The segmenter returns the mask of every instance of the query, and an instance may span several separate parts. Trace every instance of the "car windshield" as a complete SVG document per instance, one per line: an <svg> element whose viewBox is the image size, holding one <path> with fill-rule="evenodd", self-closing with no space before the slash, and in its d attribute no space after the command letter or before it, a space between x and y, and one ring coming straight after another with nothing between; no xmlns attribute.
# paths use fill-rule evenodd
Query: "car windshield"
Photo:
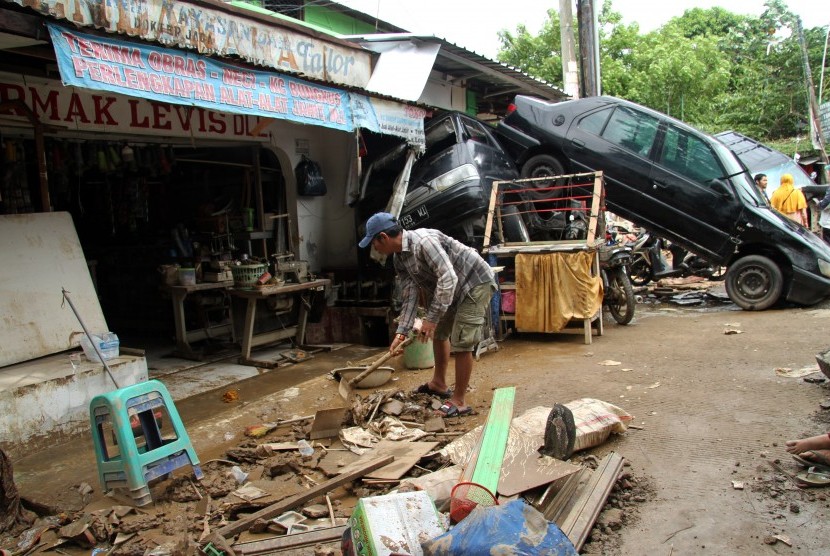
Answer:
<svg viewBox="0 0 830 556"><path fill-rule="evenodd" d="M767 195L770 196L777 189L780 183L781 176L785 174L792 174L794 181L794 186L798 188L810 185L815 185L815 183L803 169L792 159L789 159L785 162L764 168L752 169L754 174L763 173L767 175L768 180Z"/></svg>
<svg viewBox="0 0 830 556"><path fill-rule="evenodd" d="M764 206L768 205L768 200L755 184L750 171L737 157L734 153L719 141L711 141L711 146L717 151L731 182L735 187L738 194L747 201L757 206Z"/></svg>

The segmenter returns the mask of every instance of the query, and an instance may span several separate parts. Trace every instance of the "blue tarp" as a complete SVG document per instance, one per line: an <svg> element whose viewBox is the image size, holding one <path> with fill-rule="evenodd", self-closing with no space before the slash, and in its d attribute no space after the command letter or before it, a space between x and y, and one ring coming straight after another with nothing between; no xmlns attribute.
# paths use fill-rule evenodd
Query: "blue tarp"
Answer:
<svg viewBox="0 0 830 556"><path fill-rule="evenodd" d="M488 507L477 507L464 519L448 532L422 544L425 556L453 556L462 554L466 556L490 556L497 554L516 556L577 556L577 552L570 541L554 523L548 522L540 512L521 500L515 500L503 505Z"/></svg>

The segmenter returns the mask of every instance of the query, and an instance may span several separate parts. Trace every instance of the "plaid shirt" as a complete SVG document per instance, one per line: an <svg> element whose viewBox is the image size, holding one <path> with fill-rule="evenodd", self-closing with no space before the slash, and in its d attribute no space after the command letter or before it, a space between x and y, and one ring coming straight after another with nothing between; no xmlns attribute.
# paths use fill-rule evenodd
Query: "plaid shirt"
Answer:
<svg viewBox="0 0 830 556"><path fill-rule="evenodd" d="M428 304L425 320L438 323L450 306L454 304L473 288L481 284L496 282L491 268L475 250L434 229L417 229L402 231L402 252L394 254L394 267L399 278L402 291L403 304L397 329L398 333L407 334L414 324L419 298Z"/></svg>

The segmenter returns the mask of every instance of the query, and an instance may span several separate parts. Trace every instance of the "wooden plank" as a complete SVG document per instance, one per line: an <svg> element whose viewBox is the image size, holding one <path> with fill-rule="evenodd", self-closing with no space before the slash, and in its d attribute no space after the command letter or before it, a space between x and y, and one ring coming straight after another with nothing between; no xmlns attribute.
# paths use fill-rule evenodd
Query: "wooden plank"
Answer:
<svg viewBox="0 0 830 556"><path fill-rule="evenodd" d="M601 171L596 173L594 183L592 199L589 218L588 231L586 241L590 243L596 239L597 235L597 226L602 204L602 198L604 195L604 179Z"/></svg>
<svg viewBox="0 0 830 556"><path fill-rule="evenodd" d="M581 549L608 497L622 469L624 458L614 452L610 452L600 463L585 488L580 491L579 498L570 511L563 519L560 528L571 541L577 551Z"/></svg>
<svg viewBox="0 0 830 556"><path fill-rule="evenodd" d="M349 473L339 475L303 493L291 497L266 507L244 518L231 523L217 530L217 534L227 538L249 529L257 519L270 519L296 507L316 497L325 495L329 491L360 478L371 472L392 462L395 457L389 456L372 460L361 468Z"/></svg>
<svg viewBox="0 0 830 556"><path fill-rule="evenodd" d="M485 487L495 494L497 490L513 412L513 406L515 398L515 387L506 387L495 390L489 413L482 434L481 447L472 477L473 482Z"/></svg>
<svg viewBox="0 0 830 556"><path fill-rule="evenodd" d="M495 213L498 195L499 185L504 182L497 181L492 184L490 200L489 202L483 241L483 248L487 248L490 244L493 225L493 220Z"/></svg>
<svg viewBox="0 0 830 556"><path fill-rule="evenodd" d="M574 495L588 470L585 467L576 473L564 479L565 482L552 498L547 501L548 492L546 491L542 499L537 507L543 514L548 521L554 522L559 526L562 522L562 512Z"/></svg>
<svg viewBox="0 0 830 556"><path fill-rule="evenodd" d="M339 540L348 526L340 526L260 540L234 544L232 548L237 556L252 556L272 554L276 551L292 549L315 545L319 543L325 543Z"/></svg>

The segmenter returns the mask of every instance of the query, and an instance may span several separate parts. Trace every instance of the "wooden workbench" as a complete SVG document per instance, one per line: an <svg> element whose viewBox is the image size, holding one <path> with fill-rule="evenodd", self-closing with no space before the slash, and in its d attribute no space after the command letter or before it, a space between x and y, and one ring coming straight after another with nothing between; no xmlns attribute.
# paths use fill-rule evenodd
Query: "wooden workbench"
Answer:
<svg viewBox="0 0 830 556"><path fill-rule="evenodd" d="M233 330L232 319L224 323L197 329L187 330L186 326L184 302L189 294L217 290L229 290L233 285L233 281L224 281L222 282L204 282L191 285L162 285L161 289L171 295L174 317L176 340L176 348L174 355L188 359L201 360L203 355L192 348L191 343L199 340L210 339L226 335L233 337Z"/></svg>
<svg viewBox="0 0 830 556"><path fill-rule="evenodd" d="M241 348L240 364L265 367L274 367L274 362L251 359L251 348L289 338L295 338L296 344L301 346L304 342L308 313L308 304L300 299L298 321L296 325L261 333L254 335L254 327L258 302L273 296L279 296L292 294L301 299L303 293L315 290L323 290L332 283L329 279L317 279L306 282L296 283L287 283L281 286L270 285L249 289L232 288L229 293L234 297L247 300L244 323L240 338Z"/></svg>

